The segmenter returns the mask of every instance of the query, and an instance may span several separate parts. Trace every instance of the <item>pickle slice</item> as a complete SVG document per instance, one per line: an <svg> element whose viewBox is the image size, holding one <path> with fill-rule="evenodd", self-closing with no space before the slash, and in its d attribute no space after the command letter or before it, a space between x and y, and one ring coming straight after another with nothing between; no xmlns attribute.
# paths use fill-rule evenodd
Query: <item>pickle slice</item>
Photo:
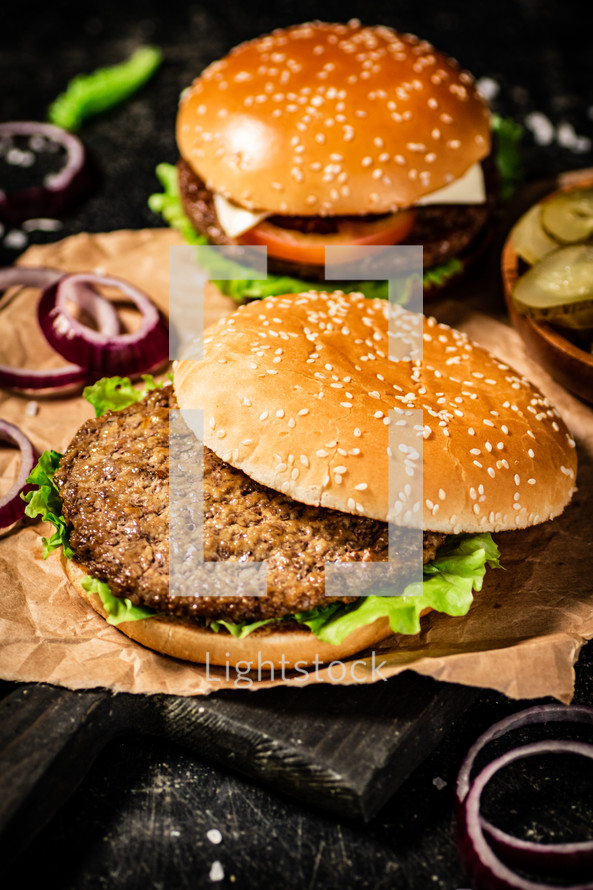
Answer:
<svg viewBox="0 0 593 890"><path fill-rule="evenodd" d="M544 257L519 278L512 292L513 303L520 313L529 317L546 320L567 327L579 329L593 327L593 244L581 244L558 248Z"/></svg>
<svg viewBox="0 0 593 890"><path fill-rule="evenodd" d="M542 205L541 218L541 223L546 233L560 244L572 244L586 241L593 236L593 187L578 188L565 192L561 192Z"/></svg>
<svg viewBox="0 0 593 890"><path fill-rule="evenodd" d="M513 228L510 235L512 244L517 255L531 265L535 263L547 254L558 247L558 243L549 237L543 229L541 221L541 205L537 204L530 208L518 221Z"/></svg>

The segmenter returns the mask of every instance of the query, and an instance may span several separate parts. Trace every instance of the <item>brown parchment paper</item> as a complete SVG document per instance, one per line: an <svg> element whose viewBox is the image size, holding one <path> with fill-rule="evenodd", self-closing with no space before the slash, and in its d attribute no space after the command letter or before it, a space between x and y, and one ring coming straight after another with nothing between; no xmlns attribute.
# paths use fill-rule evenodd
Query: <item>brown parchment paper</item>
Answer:
<svg viewBox="0 0 593 890"><path fill-rule="evenodd" d="M136 644L98 616L66 584L58 552L43 561L40 537L51 529L41 523L22 525L0 536L0 678L15 681L43 681L76 689L103 686L117 691L195 695L232 687L257 689L282 684L377 682L408 669L442 680L495 689L517 699L550 695L568 703L573 693L575 661L584 642L593 637L593 523L591 516L593 481L593 411L567 393L526 356L519 337L507 325L473 309L471 302L439 305L438 319L454 324L534 380L555 403L576 438L579 456L578 493L569 508L554 522L525 531L497 534L505 571L488 570L484 586L467 616L458 619L433 613L424 619L421 635L392 637L370 652L333 666L318 667L307 674L240 677L232 670L194 665L161 656ZM20 261L29 265L50 265L72 271L93 269L124 277L146 290L165 311L168 303L168 249L182 239L169 229L78 235L55 244L29 248ZM56 397L18 395L0 390L0 416L21 426L39 451L48 448L63 450L81 423L93 413L79 393ZM0 363L36 367L60 364L39 333L35 314L36 294L22 289L15 298L8 293L0 305ZM18 453L4 447L0 451L0 490L7 490L18 468ZM208 322L233 309L233 302L212 290L207 293L206 312ZM32 399L39 405L37 414L30 413Z"/></svg>

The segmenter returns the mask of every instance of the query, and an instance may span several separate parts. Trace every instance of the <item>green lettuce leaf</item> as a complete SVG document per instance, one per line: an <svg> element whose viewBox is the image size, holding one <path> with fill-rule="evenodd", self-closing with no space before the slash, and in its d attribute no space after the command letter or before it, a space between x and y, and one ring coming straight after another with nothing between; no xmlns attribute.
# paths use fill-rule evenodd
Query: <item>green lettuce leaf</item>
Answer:
<svg viewBox="0 0 593 890"><path fill-rule="evenodd" d="M176 166L166 163L160 163L156 169L156 175L163 188L163 192L153 194L149 196L148 203L149 208L156 214L160 215L170 227L179 230L188 244L204 245L208 244L208 239L196 232L184 211L180 199Z"/></svg>
<svg viewBox="0 0 593 890"><path fill-rule="evenodd" d="M234 638L241 639L245 637L258 628L275 622L275 619L267 619L251 622L234 623L223 620L211 620L206 622L208 628L219 633L221 629L226 629Z"/></svg>
<svg viewBox="0 0 593 890"><path fill-rule="evenodd" d="M219 250L213 250L211 261L204 251L199 259L205 266L213 282L221 292L239 302L249 299L258 299L288 293L299 293L305 290L319 290L320 282L310 282L287 276L268 275L267 279L254 279L252 270L222 256ZM179 230L188 244L207 245L208 241L206 237L197 233L183 209L179 193L176 166L163 163L157 166L156 174L165 192L152 194L148 200L150 210L161 215L168 225ZM368 298L389 299L388 281L368 281L338 282L324 282L325 289L349 292L361 292ZM424 286L428 288L442 284L461 270L463 264L455 258L446 263L426 270L423 277ZM400 291L395 298L397 302L405 304L412 281L400 283ZM224 278L217 277L224 269Z"/></svg>
<svg viewBox="0 0 593 890"><path fill-rule="evenodd" d="M69 545L69 535L66 521L62 514L62 501L53 477L58 467L62 456L59 452L52 450L43 453L27 479L27 483L38 486L36 490L27 493L22 497L27 503L25 510L26 515L32 518L39 516L54 525L55 530L50 538L42 538L43 554L44 559L48 557L50 553L61 546L67 558L72 558L73 552Z"/></svg>
<svg viewBox="0 0 593 890"><path fill-rule="evenodd" d="M157 382L151 374L142 375L143 385L140 389L136 389L129 378L116 376L102 378L93 384L84 388L83 396L93 407L97 417L101 416L109 410L119 410L141 400L147 392L161 387L165 384Z"/></svg>
<svg viewBox="0 0 593 890"><path fill-rule="evenodd" d="M80 582L83 589L90 593L97 593L100 597L104 607L108 614L107 621L109 624L116 625L122 622L140 620L150 617L154 614L153 610L133 605L129 599L114 596L107 584L91 576L87 576Z"/></svg>
<svg viewBox="0 0 593 890"><path fill-rule="evenodd" d="M424 568L424 581L407 585L400 596L366 596L353 607L342 607L330 615L327 621L314 620L314 627L305 621L321 641L335 644L340 643L357 628L371 623L381 617L388 617L393 633L414 634L420 633L420 614L427 607L451 616L461 616L466 614L473 602L473 592L481 589L487 564L493 567L499 566L499 551L489 534L449 538L433 561Z"/></svg>
<svg viewBox="0 0 593 890"><path fill-rule="evenodd" d="M491 117L491 126L495 138L494 155L500 179L501 195L503 201L508 200L524 177L523 161L520 144L523 136L523 128L511 118L503 118L496 114Z"/></svg>

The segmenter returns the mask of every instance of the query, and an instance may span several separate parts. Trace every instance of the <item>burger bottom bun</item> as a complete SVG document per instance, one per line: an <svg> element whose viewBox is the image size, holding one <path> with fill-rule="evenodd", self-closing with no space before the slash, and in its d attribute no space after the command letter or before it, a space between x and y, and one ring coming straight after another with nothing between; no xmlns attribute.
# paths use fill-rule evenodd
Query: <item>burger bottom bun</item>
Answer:
<svg viewBox="0 0 593 890"><path fill-rule="evenodd" d="M170 616L162 615L130 622L121 622L116 628L143 646L172 657L203 664L237 666L244 661L258 671L270 672L271 668L299 668L311 665L327 663L351 656L393 635L387 618L382 618L353 632L340 645L332 645L321 641L308 629L269 630L267 626L257 630L242 639L237 639L225 632L214 632L195 624ZM108 615L98 594L88 592L80 585L86 574L82 566L74 560L63 558L66 576L80 596L106 620ZM422 614L431 610L426 608Z"/></svg>

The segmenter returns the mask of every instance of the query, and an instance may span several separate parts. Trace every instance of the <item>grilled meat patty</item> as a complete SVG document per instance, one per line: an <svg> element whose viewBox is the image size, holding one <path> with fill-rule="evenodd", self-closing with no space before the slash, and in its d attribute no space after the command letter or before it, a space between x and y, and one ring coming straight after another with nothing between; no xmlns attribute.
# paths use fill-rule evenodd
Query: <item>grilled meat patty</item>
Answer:
<svg viewBox="0 0 593 890"><path fill-rule="evenodd" d="M90 574L109 584L113 594L178 617L198 616L238 621L280 617L336 601L324 595L324 562L329 561L378 561L388 559L388 539L386 523L327 509L307 506L258 483L219 459L210 449L204 447L204 483L203 532L205 560L267 561L268 593L264 596L174 596L169 589L169 560L169 409L177 406L171 385L150 392L142 401L85 422L66 451L54 477L63 501L63 513L70 527L70 542L76 557ZM175 448L176 474L184 472L183 463L195 463L196 436L186 428ZM194 486L187 485L175 503L189 521L200 506ZM424 532L424 562L433 558L445 535ZM352 597L340 601L353 602Z"/></svg>
<svg viewBox="0 0 593 890"><path fill-rule="evenodd" d="M482 231L492 211L495 191L494 179L495 175L491 163L484 165L489 198L483 205L433 205L416 207L415 225L401 244L422 245L424 267L429 268L460 256L477 238ZM206 236L212 244L221 245L237 244L223 230L218 219L212 193L184 159L178 161L178 174L180 194L185 212L198 232ZM271 256L267 259L269 270L271 274L295 276L304 280L324 280L324 268L314 264L301 264ZM331 217L299 217L271 216L268 220L278 225L306 232L328 233L336 229Z"/></svg>

